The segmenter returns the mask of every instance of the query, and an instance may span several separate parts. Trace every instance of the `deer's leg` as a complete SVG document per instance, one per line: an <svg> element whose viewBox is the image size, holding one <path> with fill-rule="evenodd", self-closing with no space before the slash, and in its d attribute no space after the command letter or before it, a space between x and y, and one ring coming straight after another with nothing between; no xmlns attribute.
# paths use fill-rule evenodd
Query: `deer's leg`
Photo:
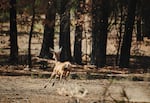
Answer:
<svg viewBox="0 0 150 103"><path fill-rule="evenodd" d="M65 78L63 78L67 81L70 74L70 71L66 71L65 76Z"/></svg>
<svg viewBox="0 0 150 103"><path fill-rule="evenodd" d="M52 86L54 86L56 78L57 78L57 75L55 75L54 82L53 81Z"/></svg>
<svg viewBox="0 0 150 103"><path fill-rule="evenodd" d="M64 84L65 84L66 78L65 76L67 76L63 73L62 72L60 79L61 83ZM64 79L62 79L63 77L64 75Z"/></svg>
<svg viewBox="0 0 150 103"><path fill-rule="evenodd" d="M66 76L66 78L68 78L70 74L70 71L67 71Z"/></svg>
<svg viewBox="0 0 150 103"><path fill-rule="evenodd" d="M51 78L50 76L49 80L44 87L45 89L49 83L50 83L52 79L55 75L54 71L51 75Z"/></svg>
<svg viewBox="0 0 150 103"><path fill-rule="evenodd" d="M60 76L60 82L62 80L63 74L62 72Z"/></svg>

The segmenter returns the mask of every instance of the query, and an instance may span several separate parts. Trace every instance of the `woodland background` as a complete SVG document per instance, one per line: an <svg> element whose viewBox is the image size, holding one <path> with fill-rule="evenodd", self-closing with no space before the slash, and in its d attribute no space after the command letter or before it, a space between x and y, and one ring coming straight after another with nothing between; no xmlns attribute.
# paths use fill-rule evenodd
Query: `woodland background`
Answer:
<svg viewBox="0 0 150 103"><path fill-rule="evenodd" d="M85 103L149 103L150 101L150 48L150 0L1 0L0 3L0 103L61 103ZM68 81L64 81L64 83L57 81L56 82L55 86L51 87L51 83L45 90L44 85L47 82L54 67L52 49L58 52L61 47L62 49L60 56L60 62L69 61L72 63L73 67Z"/></svg>
<svg viewBox="0 0 150 103"><path fill-rule="evenodd" d="M9 57L8 61L12 64L17 64L24 61L20 61L19 56L22 55L19 50L24 46L19 46L18 37L22 38L24 35L29 37L27 44L27 46L24 51L26 51L24 55L27 55L26 59L24 63L31 67L32 63L31 56L33 54L31 49L32 43L32 39L36 36L42 36L42 43L40 42L41 47L38 54L34 54L42 58L48 58L52 59L52 54L49 49L50 48L58 49L62 47L61 57L60 61L70 61L77 64L88 64L95 65L98 67L103 67L109 65L114 66L118 66L122 68L127 67L132 67L134 63L134 67L140 67L149 68L149 44L150 28L149 19L150 15L149 13L150 7L148 6L149 2L148 0L134 0L130 1L122 0L78 0L80 1L72 0L64 0L66 1L56 0L45 1L39 0L31 0L27 1L21 0L2 0L0 4L0 8L1 14L0 19L1 41L1 45L5 44L2 39L7 36L10 39L7 42L7 47L1 46L1 57L5 56ZM5 48L9 49L9 53L5 53ZM2 62L6 61L1 59Z"/></svg>

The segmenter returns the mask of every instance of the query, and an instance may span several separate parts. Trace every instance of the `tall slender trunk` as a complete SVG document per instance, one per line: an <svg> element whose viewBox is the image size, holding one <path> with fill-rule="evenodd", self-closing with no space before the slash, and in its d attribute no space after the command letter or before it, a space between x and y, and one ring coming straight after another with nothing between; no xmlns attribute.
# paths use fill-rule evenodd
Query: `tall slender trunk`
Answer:
<svg viewBox="0 0 150 103"><path fill-rule="evenodd" d="M79 0L77 6L78 4L76 12L76 20L77 22L75 32L75 36L74 51L74 61L78 64L82 64L82 49L81 45L82 39L83 25L84 17L83 19L84 8L84 4L85 0Z"/></svg>
<svg viewBox="0 0 150 103"><path fill-rule="evenodd" d="M139 41L143 41L143 37L142 28L142 1L138 0L137 3L137 14L136 27L136 40Z"/></svg>
<svg viewBox="0 0 150 103"><path fill-rule="evenodd" d="M71 51L70 36L70 7L69 2L71 1L67 0L61 0L61 4L60 19L60 33L59 46L62 47L62 51L60 55L60 60L63 61L71 61L72 57L71 56Z"/></svg>
<svg viewBox="0 0 150 103"><path fill-rule="evenodd" d="M148 37L149 40L150 38L150 18L149 20L150 16L150 13L149 15L150 8L149 3L150 5L150 0L141 0L143 9L142 10L142 16L143 22L143 26L142 30L143 34L144 37Z"/></svg>
<svg viewBox="0 0 150 103"><path fill-rule="evenodd" d="M125 28L125 33L123 37L123 42L122 44L120 58L119 67L129 67L130 52L131 45L132 39L132 34L133 28L135 17L136 6L137 0L129 0L128 11L128 12Z"/></svg>
<svg viewBox="0 0 150 103"><path fill-rule="evenodd" d="M32 20L31 27L29 35L29 39L28 48L28 63L30 69L32 67L31 54L31 42L33 31L34 24L35 18L35 0L33 0L32 7L32 14L33 12Z"/></svg>
<svg viewBox="0 0 150 103"><path fill-rule="evenodd" d="M93 19L93 32L91 33L93 33L92 37L93 35L93 40L92 55L92 63L98 65L96 66L101 67L105 66L106 62L106 51L107 39L107 35L108 19L108 0L93 0L93 7L92 5L93 13L92 11Z"/></svg>
<svg viewBox="0 0 150 103"><path fill-rule="evenodd" d="M16 13L16 0L10 0L10 62L13 63L18 63L18 47L17 32L17 28L16 15L17 11Z"/></svg>
<svg viewBox="0 0 150 103"><path fill-rule="evenodd" d="M40 53L40 57L47 58L52 58L52 52L51 54L49 48L54 48L54 31L55 23L56 9L54 3L55 5L54 1L55 2L54 0L50 0L48 3L48 9L47 7L46 17L44 29L43 41L42 46Z"/></svg>
<svg viewBox="0 0 150 103"><path fill-rule="evenodd" d="M119 9L120 7L120 19L119 30L119 34L117 36L119 40L118 41L118 45L116 57L115 65L116 65L120 64L118 63L119 59L119 55L121 46L122 38L122 32L123 30L122 31L123 27L124 16L125 16L123 12L123 4L121 2Z"/></svg>
<svg viewBox="0 0 150 103"><path fill-rule="evenodd" d="M141 17L139 16L137 16L137 22L136 26L137 32L136 37L137 41L143 41L142 29L141 24Z"/></svg>

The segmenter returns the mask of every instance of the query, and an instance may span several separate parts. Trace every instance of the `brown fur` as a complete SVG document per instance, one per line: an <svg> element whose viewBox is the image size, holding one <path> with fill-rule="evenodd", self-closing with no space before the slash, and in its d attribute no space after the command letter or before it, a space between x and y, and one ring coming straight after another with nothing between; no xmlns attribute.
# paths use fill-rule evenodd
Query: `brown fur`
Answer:
<svg viewBox="0 0 150 103"><path fill-rule="evenodd" d="M55 75L61 78L59 79L61 80L63 76L66 78L69 76L71 68L71 63L69 62L57 62L53 70L53 74L52 72L51 78L53 78L54 75L55 77Z"/></svg>
<svg viewBox="0 0 150 103"><path fill-rule="evenodd" d="M71 63L67 61L67 62L56 62L55 66L51 75L49 82L54 78L54 80L58 77L59 77L60 81L62 80L63 77L66 79L69 75L71 70ZM48 83L44 86L45 89L47 87ZM53 84L54 86L55 80ZM55 78L54 77L55 77Z"/></svg>

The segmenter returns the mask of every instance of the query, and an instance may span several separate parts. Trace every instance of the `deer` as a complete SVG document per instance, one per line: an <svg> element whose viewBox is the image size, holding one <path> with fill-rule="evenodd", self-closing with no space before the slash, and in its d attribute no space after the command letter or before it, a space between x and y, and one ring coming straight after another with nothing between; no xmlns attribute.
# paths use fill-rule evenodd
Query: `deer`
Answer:
<svg viewBox="0 0 150 103"><path fill-rule="evenodd" d="M60 61L60 54L62 50L62 46L61 49L60 47L58 51L57 49L57 51L51 48L50 47L50 51L53 55L53 59L57 62L58 61Z"/></svg>
<svg viewBox="0 0 150 103"><path fill-rule="evenodd" d="M52 73L48 82L44 87L45 89L49 83L50 83L53 78L54 78L54 83L53 81L52 86L54 86L56 78L59 77L59 81L61 81L64 76L65 80L66 80L70 73L72 65L69 61L62 62L58 61L60 60L60 53L62 49L61 47L57 52L53 49L51 47L50 49L53 54L53 57L55 61L55 66Z"/></svg>

